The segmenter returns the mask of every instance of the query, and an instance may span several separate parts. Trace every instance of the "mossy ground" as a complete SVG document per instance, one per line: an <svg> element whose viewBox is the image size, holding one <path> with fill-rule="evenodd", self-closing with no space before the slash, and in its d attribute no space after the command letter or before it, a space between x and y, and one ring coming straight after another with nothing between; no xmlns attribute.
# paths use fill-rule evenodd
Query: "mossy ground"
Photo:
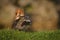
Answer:
<svg viewBox="0 0 60 40"><path fill-rule="evenodd" d="M60 40L60 30L53 31L49 31L48 33L48 31L42 32L26 32L15 30L7 30L3 29L5 30L0 30L0 40Z"/></svg>

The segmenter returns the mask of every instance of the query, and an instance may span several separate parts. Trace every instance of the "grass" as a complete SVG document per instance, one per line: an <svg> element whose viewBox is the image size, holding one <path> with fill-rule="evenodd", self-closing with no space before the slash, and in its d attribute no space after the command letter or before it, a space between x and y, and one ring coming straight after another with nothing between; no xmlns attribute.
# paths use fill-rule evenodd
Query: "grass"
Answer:
<svg viewBox="0 0 60 40"><path fill-rule="evenodd" d="M0 30L0 40L60 40L60 30L53 31L49 32L45 31L47 32L26 32L15 30Z"/></svg>

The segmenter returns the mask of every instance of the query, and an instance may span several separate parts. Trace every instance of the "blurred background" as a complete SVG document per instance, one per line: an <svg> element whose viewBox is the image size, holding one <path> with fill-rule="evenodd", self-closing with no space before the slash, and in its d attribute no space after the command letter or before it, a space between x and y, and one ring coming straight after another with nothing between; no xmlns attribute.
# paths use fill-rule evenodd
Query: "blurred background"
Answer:
<svg viewBox="0 0 60 40"><path fill-rule="evenodd" d="M0 0L0 29L4 29L5 28L11 29L12 28L12 25L15 20L15 17L16 15L15 14L16 14L16 9L23 9L24 10L24 14L29 15L29 17L30 17L32 22L31 22L33 24L29 25L29 27L27 28L27 30L33 30L33 31L41 31L41 30L56 30L56 29L60 29L60 0ZM20 21L18 21L19 23L16 24L20 24L19 26L16 27L20 29L23 29L23 28L21 28L21 24L20 23L23 23L24 22L24 18L23 21L20 22ZM22 20L22 19L19 19ZM30 20L30 19L28 18ZM25 24L26 25L26 24ZM25 29L24 30L25 30Z"/></svg>

